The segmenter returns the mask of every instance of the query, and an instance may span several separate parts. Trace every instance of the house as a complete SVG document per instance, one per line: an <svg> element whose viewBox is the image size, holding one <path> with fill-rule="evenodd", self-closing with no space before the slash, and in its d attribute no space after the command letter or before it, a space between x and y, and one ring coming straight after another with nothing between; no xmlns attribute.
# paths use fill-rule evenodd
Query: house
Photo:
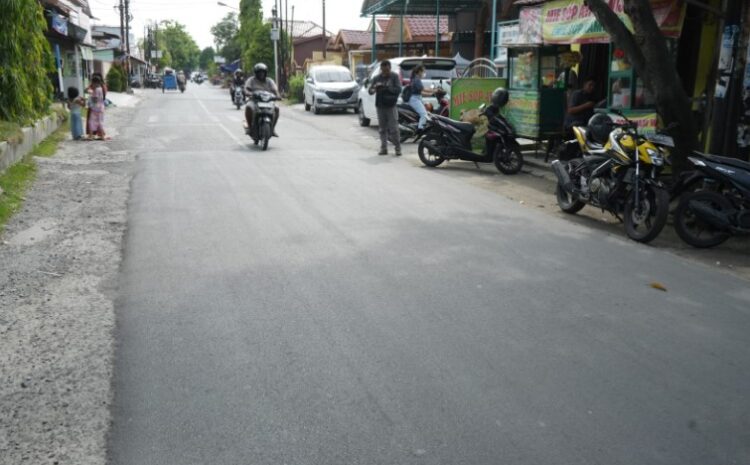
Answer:
<svg viewBox="0 0 750 465"><path fill-rule="evenodd" d="M313 21L288 21L289 29L293 44L293 53L292 58L295 69L298 70L302 68L305 63L314 60L315 51L322 54L324 48L328 51L333 34L329 31L325 31L325 39L323 28ZM288 22L284 21L284 26Z"/></svg>
<svg viewBox="0 0 750 465"><path fill-rule="evenodd" d="M92 71L94 45L92 39L90 22L92 15L88 0L40 0L48 26L45 35L51 46L55 59L56 73L52 79L53 85L57 96L64 95L68 87L76 87L81 90L88 86L88 78Z"/></svg>
<svg viewBox="0 0 750 465"><path fill-rule="evenodd" d="M341 54L345 66L353 67L361 61L356 58L363 55L351 53L364 48L370 51L372 43L372 31L365 31L342 29L337 34L330 46L330 49ZM384 32L376 32L375 40L377 45L383 42Z"/></svg>
<svg viewBox="0 0 750 465"><path fill-rule="evenodd" d="M391 16L386 19L379 19L375 20L377 29L381 30L382 38L376 41L379 59L387 57L394 57L400 54L406 56L435 55L435 45L437 21L435 16L419 15L404 15L403 20L403 37L401 31L401 16ZM441 16L439 20L439 56L450 56L452 35L449 30L449 17ZM359 47L359 51L371 50L371 37L366 43Z"/></svg>

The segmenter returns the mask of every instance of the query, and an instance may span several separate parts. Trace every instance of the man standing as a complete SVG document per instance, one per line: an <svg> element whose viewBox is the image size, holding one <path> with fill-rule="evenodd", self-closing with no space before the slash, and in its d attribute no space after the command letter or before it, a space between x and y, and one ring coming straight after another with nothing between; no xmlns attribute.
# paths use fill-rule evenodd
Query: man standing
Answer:
<svg viewBox="0 0 750 465"><path fill-rule="evenodd" d="M401 87L397 73L391 72L391 64L389 60L385 60L380 63L380 74L373 79L368 92L376 95L376 105L381 145L379 155L387 155L387 142L389 138L395 147L395 156L401 156L400 140L398 130L398 112L396 106L398 98L401 92Z"/></svg>
<svg viewBox="0 0 750 465"><path fill-rule="evenodd" d="M571 95L568 105L567 112L565 118L565 130L568 131L574 126L585 126L594 113L594 108L606 101L597 102L595 94L596 86L596 81L592 78L587 78L584 82L583 88L575 91Z"/></svg>

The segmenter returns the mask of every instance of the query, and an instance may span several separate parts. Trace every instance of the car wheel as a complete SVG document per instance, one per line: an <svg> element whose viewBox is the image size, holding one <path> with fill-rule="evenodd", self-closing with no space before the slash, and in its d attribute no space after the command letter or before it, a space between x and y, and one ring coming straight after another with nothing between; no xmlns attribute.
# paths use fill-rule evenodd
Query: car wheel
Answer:
<svg viewBox="0 0 750 465"><path fill-rule="evenodd" d="M361 101L360 100L358 107L355 111L358 115L359 122L360 126L365 127L369 126L370 124L370 119L366 118L364 115L363 105Z"/></svg>
<svg viewBox="0 0 750 465"><path fill-rule="evenodd" d="M305 111L310 111L311 107L311 106L308 102L306 95L303 96L304 103L304 107Z"/></svg>

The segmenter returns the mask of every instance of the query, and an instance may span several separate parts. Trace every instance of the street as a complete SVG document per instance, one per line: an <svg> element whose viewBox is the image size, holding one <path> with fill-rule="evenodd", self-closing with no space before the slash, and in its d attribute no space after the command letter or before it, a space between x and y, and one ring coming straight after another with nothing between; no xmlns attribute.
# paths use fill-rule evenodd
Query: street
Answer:
<svg viewBox="0 0 750 465"><path fill-rule="evenodd" d="M118 144L138 146L116 308L113 426L109 438L109 458L112 465L335 464L607 464L750 464L750 346L750 288L745 280L660 250L530 208L446 171L418 167L412 144L402 158L377 156L376 129L359 127L354 114L309 114L297 107L282 107L278 134L263 153L242 133L242 113L231 105L228 90L191 84L185 94L146 90L130 124L119 129ZM650 286L661 282L666 292Z"/></svg>

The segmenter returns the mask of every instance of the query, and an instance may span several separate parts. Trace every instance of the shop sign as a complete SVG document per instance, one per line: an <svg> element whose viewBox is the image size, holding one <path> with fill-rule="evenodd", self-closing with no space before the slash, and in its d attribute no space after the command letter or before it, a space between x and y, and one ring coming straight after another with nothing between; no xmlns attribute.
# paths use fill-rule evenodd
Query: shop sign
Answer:
<svg viewBox="0 0 750 465"><path fill-rule="evenodd" d="M519 29L516 44L530 45L541 44L543 43L542 25L542 7L540 6L522 8L519 13Z"/></svg>
<svg viewBox="0 0 750 465"><path fill-rule="evenodd" d="M745 69L743 81L742 100L740 119L740 123L738 126L737 142L739 147L744 148L750 147L750 45L748 43L746 55Z"/></svg>
<svg viewBox="0 0 750 465"><path fill-rule="evenodd" d="M497 28L498 34L498 38L496 58L496 62L503 63L507 63L508 59L508 47L517 43L519 32L519 23L514 21L512 24L504 23L498 23Z"/></svg>
<svg viewBox="0 0 750 465"><path fill-rule="evenodd" d="M68 34L68 20L59 15L53 13L51 16L51 28L60 34L67 36Z"/></svg>
<svg viewBox="0 0 750 465"><path fill-rule="evenodd" d="M610 43L610 37L583 0L557 0L546 3L542 6L542 34L545 43L554 44L593 43ZM655 19L662 32L665 36L675 38L680 36L685 13L685 3L678 0L650 0ZM629 30L633 30L632 23L628 15L624 13L624 0L608 0L609 7L616 13Z"/></svg>
<svg viewBox="0 0 750 465"><path fill-rule="evenodd" d="M536 91L509 90L509 102L503 110L503 113L512 125L519 136L534 139L539 137L540 131L539 121L540 109L540 94Z"/></svg>
<svg viewBox="0 0 750 465"><path fill-rule="evenodd" d="M461 78L452 81L451 86L450 117L456 120L460 120L462 112L466 111L475 110L482 104L489 104L492 93L497 87L505 87L507 83L506 79L498 78Z"/></svg>
<svg viewBox="0 0 750 465"><path fill-rule="evenodd" d="M658 119L657 113L653 112L644 112L632 113L627 111L623 111L629 120L637 124L639 133L644 134L651 134L655 133L657 129ZM625 120L617 115L613 114L608 114L616 123L625 123Z"/></svg>

